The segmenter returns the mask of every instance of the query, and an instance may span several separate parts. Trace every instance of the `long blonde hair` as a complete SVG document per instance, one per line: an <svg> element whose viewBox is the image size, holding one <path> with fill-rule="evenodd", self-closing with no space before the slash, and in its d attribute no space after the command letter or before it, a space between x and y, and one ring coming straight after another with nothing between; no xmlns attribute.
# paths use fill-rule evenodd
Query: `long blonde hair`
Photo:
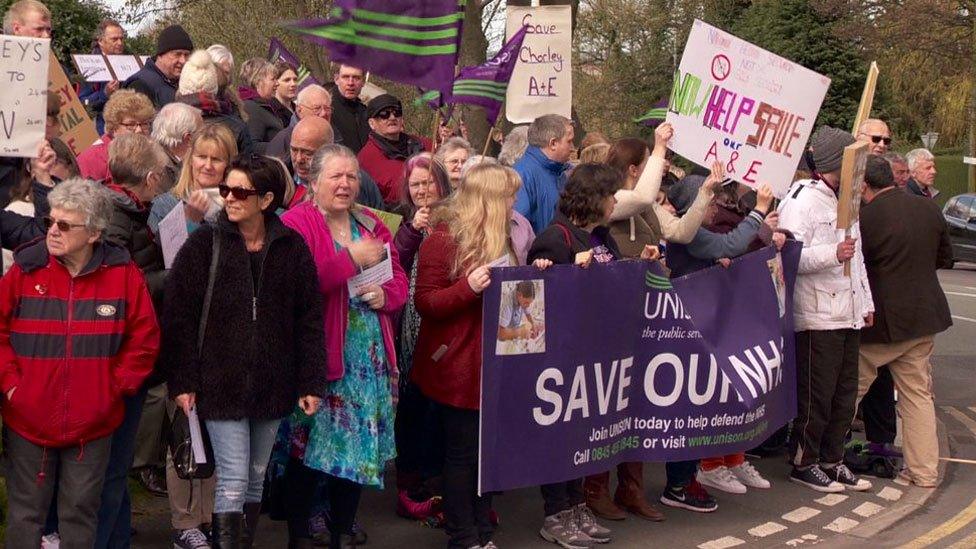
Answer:
<svg viewBox="0 0 976 549"><path fill-rule="evenodd" d="M511 168L486 163L474 166L466 174L456 193L446 200L437 215L437 219L448 223L450 233L457 245L452 275L456 277L464 275L476 268L496 260L505 254L512 254L509 244L510 220L511 211L508 204L522 184L520 176Z"/></svg>
<svg viewBox="0 0 976 549"><path fill-rule="evenodd" d="M192 178L192 159L198 147L203 144L215 144L226 156L227 168L238 153L236 141L230 130L224 125L217 123L207 123L193 135L190 150L184 159L179 179L171 191L173 195L182 200L188 199L190 194L199 187Z"/></svg>

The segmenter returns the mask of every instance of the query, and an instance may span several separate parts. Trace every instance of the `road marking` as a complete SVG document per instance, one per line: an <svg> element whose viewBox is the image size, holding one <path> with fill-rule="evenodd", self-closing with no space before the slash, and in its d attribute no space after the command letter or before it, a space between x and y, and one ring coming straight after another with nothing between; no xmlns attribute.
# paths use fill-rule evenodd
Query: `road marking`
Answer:
<svg viewBox="0 0 976 549"><path fill-rule="evenodd" d="M805 544L808 541L812 541L814 545L821 541L818 535L812 534L806 534L801 537L790 540L784 543L791 547L796 547L796 546Z"/></svg>
<svg viewBox="0 0 976 549"><path fill-rule="evenodd" d="M950 415L967 428L976 436L976 421L960 410L951 406L941 406L940 408L945 412Z"/></svg>
<svg viewBox="0 0 976 549"><path fill-rule="evenodd" d="M821 513L820 510L808 507L801 507L782 515L782 519L790 522L797 523L803 522Z"/></svg>
<svg viewBox="0 0 976 549"><path fill-rule="evenodd" d="M976 287L967 286L955 285L948 284L945 286L949 287L963 289L972 290L976 291Z"/></svg>
<svg viewBox="0 0 976 549"><path fill-rule="evenodd" d="M891 487L885 487L876 495L885 500L894 502L900 499L902 495L902 491L898 489Z"/></svg>
<svg viewBox="0 0 976 549"><path fill-rule="evenodd" d="M698 545L698 549L725 549L745 544L745 541L732 536L725 536L725 537L709 541Z"/></svg>
<svg viewBox="0 0 976 549"><path fill-rule="evenodd" d="M976 298L976 294L967 293L959 292L945 291L943 292L947 295L961 296L965 297Z"/></svg>
<svg viewBox="0 0 976 549"><path fill-rule="evenodd" d="M969 464L976 465L976 460L972 460L959 458L943 457L939 457L939 460L942 461L958 463Z"/></svg>
<svg viewBox="0 0 976 549"><path fill-rule="evenodd" d="M815 502L819 503L825 506L833 506L847 500L850 496L839 494L829 494L825 496L815 500Z"/></svg>
<svg viewBox="0 0 976 549"><path fill-rule="evenodd" d="M976 406L972 406L968 407L968 409L973 412L976 413Z"/></svg>
<svg viewBox="0 0 976 549"><path fill-rule="evenodd" d="M852 510L853 513L861 517L866 518L873 516L885 508L880 505L876 504L872 502L866 502Z"/></svg>
<svg viewBox="0 0 976 549"><path fill-rule="evenodd" d="M976 499L970 505L961 511L951 519L941 524L929 532L902 546L898 549L920 549L928 546L946 537L967 526L974 520L976 520Z"/></svg>
<svg viewBox="0 0 976 549"><path fill-rule="evenodd" d="M787 526L774 522L767 522L767 523L760 525L748 530L749 534L755 537L761 538L778 533L787 529Z"/></svg>
<svg viewBox="0 0 976 549"><path fill-rule="evenodd" d="M976 533L970 535L956 543L955 543L947 549L971 549L976 546Z"/></svg>
<svg viewBox="0 0 976 549"><path fill-rule="evenodd" d="M843 533L857 526L860 522L842 516L837 518L828 525L824 527L825 530L829 530L838 533Z"/></svg>
<svg viewBox="0 0 976 549"><path fill-rule="evenodd" d="M967 317L956 315L951 315L953 319L959 320L976 323L976 319L974 319Z"/></svg>

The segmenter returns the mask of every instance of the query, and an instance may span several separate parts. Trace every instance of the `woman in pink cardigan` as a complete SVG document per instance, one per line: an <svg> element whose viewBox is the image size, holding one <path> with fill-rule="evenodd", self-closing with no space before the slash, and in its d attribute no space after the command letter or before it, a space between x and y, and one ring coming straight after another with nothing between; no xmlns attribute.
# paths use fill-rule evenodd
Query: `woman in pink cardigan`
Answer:
<svg viewBox="0 0 976 549"><path fill-rule="evenodd" d="M382 487L385 462L395 457L394 432L394 402L398 380L395 353L392 317L405 303L408 285L389 231L374 214L354 203L359 189L359 167L355 154L340 145L323 146L313 160L311 183L314 198L291 209L281 219L305 238L317 266L320 289L323 295L327 359L324 372L329 382L321 409L305 426L294 415L291 440L304 450L289 465L292 517L289 521L291 547L310 547L307 521L318 483L325 474L329 492L331 547L345 547L355 544L352 528L363 484ZM387 259L391 260L392 279L381 284L363 284L350 293L348 282L360 272Z"/></svg>

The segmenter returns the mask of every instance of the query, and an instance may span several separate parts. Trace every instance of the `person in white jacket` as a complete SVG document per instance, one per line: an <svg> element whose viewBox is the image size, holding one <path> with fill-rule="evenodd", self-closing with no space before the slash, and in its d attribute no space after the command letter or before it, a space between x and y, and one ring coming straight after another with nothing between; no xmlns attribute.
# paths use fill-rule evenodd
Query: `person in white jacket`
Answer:
<svg viewBox="0 0 976 549"><path fill-rule="evenodd" d="M850 133L826 126L818 129L810 139L810 150L805 157L814 178L796 181L781 201L779 227L790 231L803 243L794 298L796 346L798 414L793 424L792 439L793 450L790 480L822 492L871 489L870 483L853 475L843 463L844 439L854 414L858 383L858 354L861 328L872 324L874 307L863 258L858 223L845 232L837 227L838 196L843 149L856 141ZM845 264L850 264L850 276L845 276Z"/></svg>

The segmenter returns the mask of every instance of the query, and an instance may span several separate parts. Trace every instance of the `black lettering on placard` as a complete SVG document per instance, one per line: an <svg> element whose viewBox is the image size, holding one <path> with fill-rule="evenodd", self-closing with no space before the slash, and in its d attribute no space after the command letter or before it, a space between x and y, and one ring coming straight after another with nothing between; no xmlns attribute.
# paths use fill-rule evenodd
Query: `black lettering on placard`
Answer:
<svg viewBox="0 0 976 549"><path fill-rule="evenodd" d="M10 139L13 133L16 119L16 112L9 112L0 110L0 125L7 139Z"/></svg>

